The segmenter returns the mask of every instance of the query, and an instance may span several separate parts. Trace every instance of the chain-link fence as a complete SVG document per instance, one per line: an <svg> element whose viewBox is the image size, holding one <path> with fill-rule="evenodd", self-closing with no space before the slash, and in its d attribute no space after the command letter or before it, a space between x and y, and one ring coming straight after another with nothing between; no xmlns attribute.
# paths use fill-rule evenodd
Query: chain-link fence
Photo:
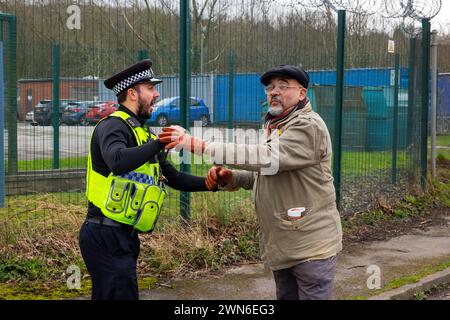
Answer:
<svg viewBox="0 0 450 320"><path fill-rule="evenodd" d="M428 89L423 82L425 57L422 42L422 31L409 28L405 21L406 14L396 17L386 14L396 12L392 6L369 13L363 0L346 13L345 39L338 36L338 18L332 1L307 1L195 0L190 2L190 47L191 93L189 118L204 125L203 136L214 136L215 140L255 142L267 108L266 97L258 78L266 69L281 64L301 65L311 73L311 84L308 95L314 109L325 120L334 142L340 139L341 163L334 175L339 174L338 190L343 214L367 209L378 202L400 197L419 186L423 157L424 134L428 118L423 109L423 93L428 97ZM90 137L96 122L117 108L116 97L102 85L104 78L147 56L153 60L155 73L165 81L159 86L161 105L171 107L172 113L157 113L149 125L157 131L164 125L180 122L180 10L178 1L36 1L14 0L0 3L0 10L9 14L2 18L0 34L3 45L5 132L4 159L4 182L5 208L2 212L2 219L18 215L23 222L41 219L56 206L85 206L85 172ZM170 189L163 216L180 217L180 202L189 200L192 219L209 209L224 217L230 210L249 205L250 192L222 193L202 193L180 196L179 192ZM448 35L442 34L439 54L438 109L438 132L448 134L450 73ZM336 126L336 101L339 40L345 49L342 126L340 131ZM190 164L190 173L204 177L210 165L206 163ZM391 39L396 45L391 54L387 47ZM419 20L417 7L410 15Z"/></svg>

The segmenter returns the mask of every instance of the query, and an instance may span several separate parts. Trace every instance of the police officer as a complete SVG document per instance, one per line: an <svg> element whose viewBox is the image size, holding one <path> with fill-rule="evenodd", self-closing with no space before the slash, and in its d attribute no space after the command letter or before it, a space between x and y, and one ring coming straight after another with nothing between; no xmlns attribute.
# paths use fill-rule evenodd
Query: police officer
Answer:
<svg viewBox="0 0 450 320"><path fill-rule="evenodd" d="M205 178L192 176L178 171L164 158L162 150L165 144L160 142L154 134L144 124L151 114L153 107L159 96L156 85L163 81L154 77L151 60L147 59L137 63L118 73L105 81L105 86L117 95L120 106L117 111L98 123L92 134L89 151L87 175L87 187L88 211L86 220L81 227L79 241L81 253L91 277L92 283L92 299L138 299L138 289L136 268L140 247L138 231L152 231L160 212L165 193L161 183L162 179L172 188L188 192L209 190L205 184Z"/></svg>

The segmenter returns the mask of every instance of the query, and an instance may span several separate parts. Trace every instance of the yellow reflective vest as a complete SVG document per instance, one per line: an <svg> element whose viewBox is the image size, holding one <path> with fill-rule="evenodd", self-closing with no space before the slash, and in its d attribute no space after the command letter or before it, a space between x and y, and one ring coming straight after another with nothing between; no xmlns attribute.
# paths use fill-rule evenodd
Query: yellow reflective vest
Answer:
<svg viewBox="0 0 450 320"><path fill-rule="evenodd" d="M158 163L151 163L147 162L135 170L119 176L113 175L112 171L107 178L93 170L91 152L91 144L90 142L89 150L86 181L86 195L87 199L100 209L105 216L113 220L127 225L131 225L137 230L141 232L149 232L153 231L161 210L162 204L166 194L163 184L159 182L160 174L160 168ZM131 116L122 111L116 111L109 117L117 117L123 120L130 128L134 135L139 146L147 142L149 138L156 140L156 136L148 132L148 128L139 126L137 128L127 121Z"/></svg>

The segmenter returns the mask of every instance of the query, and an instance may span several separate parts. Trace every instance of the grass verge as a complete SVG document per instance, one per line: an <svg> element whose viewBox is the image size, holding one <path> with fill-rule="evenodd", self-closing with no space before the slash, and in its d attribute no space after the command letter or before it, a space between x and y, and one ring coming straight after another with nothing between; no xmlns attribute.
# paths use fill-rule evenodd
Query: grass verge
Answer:
<svg viewBox="0 0 450 320"><path fill-rule="evenodd" d="M90 281L79 251L78 242L79 228L85 217L85 199L79 194L62 193L57 196L51 194L19 197L8 203L10 207L0 212L0 299L56 299L71 298L90 294ZM253 207L247 193L242 194L239 202L230 203L230 193L192 194L191 209L193 213L191 226L187 227L180 222L179 215L170 213L167 207L163 213L157 229L153 234L141 236L141 254L138 263L138 270L141 289L153 287L159 276L196 276L212 271L220 270L228 266L259 260L258 237L258 229ZM409 195L395 205L384 203L374 210L343 219L344 233L349 233L386 221L394 223L420 215L427 210L436 206L450 207L450 169L440 169L438 178L430 181L428 193ZM81 278L81 286L79 290L69 290L66 284L72 274L67 270L72 266L79 267ZM388 285L392 288L408 281L414 281L424 274L409 277Z"/></svg>

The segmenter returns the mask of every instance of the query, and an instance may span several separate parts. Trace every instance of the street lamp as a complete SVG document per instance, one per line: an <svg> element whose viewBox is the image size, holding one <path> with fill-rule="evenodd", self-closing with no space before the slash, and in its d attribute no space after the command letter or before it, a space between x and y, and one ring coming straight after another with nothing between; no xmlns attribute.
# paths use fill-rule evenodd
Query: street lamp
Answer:
<svg viewBox="0 0 450 320"><path fill-rule="evenodd" d="M203 26L201 23L200 25L200 32L201 30L200 39L200 74L203 74L204 56L204 40L206 32L206 26Z"/></svg>

